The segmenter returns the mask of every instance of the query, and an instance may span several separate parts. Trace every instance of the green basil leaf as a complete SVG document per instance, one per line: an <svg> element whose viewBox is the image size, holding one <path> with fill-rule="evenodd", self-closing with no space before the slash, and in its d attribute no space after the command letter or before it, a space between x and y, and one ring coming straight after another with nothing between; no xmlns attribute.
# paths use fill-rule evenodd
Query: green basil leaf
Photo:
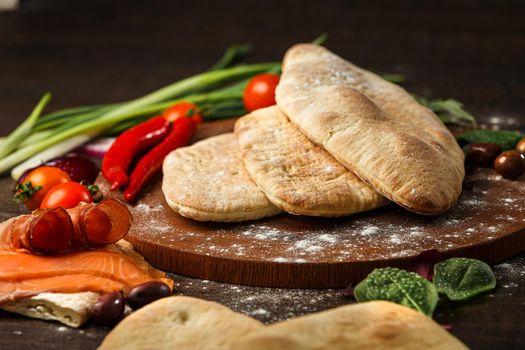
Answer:
<svg viewBox="0 0 525 350"><path fill-rule="evenodd" d="M457 140L461 147L473 143L488 143L497 144L501 146L503 150L507 150L515 148L518 142L524 135L519 132L515 131L493 130L474 130L462 134L457 137Z"/></svg>
<svg viewBox="0 0 525 350"><path fill-rule="evenodd" d="M374 270L362 281L354 288L354 295L357 301L361 302L375 300L385 300L400 304L416 310L430 317L434 310L438 301L438 294L435 286L430 282L415 273L395 268L386 267Z"/></svg>
<svg viewBox="0 0 525 350"><path fill-rule="evenodd" d="M484 292L495 288L496 284L496 279L489 265L477 259L463 258L452 258L435 264L433 282L437 288L439 293L445 294L451 300L455 301L466 300Z"/></svg>

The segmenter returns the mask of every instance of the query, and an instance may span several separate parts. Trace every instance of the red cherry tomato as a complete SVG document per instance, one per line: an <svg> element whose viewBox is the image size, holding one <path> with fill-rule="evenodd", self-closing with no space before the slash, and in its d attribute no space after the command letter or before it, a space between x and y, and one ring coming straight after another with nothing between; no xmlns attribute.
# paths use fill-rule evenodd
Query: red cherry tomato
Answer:
<svg viewBox="0 0 525 350"><path fill-rule="evenodd" d="M275 90L279 82L279 76L274 74L264 73L255 76L249 81L244 91L243 98L244 104L246 109L251 112L257 109L274 105L276 103L275 98Z"/></svg>
<svg viewBox="0 0 525 350"><path fill-rule="evenodd" d="M190 117L196 124L200 124L203 120L199 110L198 106L190 102L183 101L173 105L167 109L163 112L163 116L167 121L172 122L177 119L183 117Z"/></svg>
<svg viewBox="0 0 525 350"><path fill-rule="evenodd" d="M57 167L49 166L43 166L33 169L29 174L19 181L17 187L16 198L22 201L27 208L31 210L39 208L43 199L52 188L60 184L70 182L71 180L70 176L65 172Z"/></svg>
<svg viewBox="0 0 525 350"><path fill-rule="evenodd" d="M61 184L54 187L47 193L42 202L40 208L49 208L62 207L66 209L76 207L81 202L93 203L93 199L88 189L79 183L73 182L70 182Z"/></svg>

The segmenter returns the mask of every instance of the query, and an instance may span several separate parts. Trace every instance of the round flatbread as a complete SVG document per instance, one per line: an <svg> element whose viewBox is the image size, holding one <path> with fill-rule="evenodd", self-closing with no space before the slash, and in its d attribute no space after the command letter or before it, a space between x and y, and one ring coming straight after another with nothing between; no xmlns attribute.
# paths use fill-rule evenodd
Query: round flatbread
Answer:
<svg viewBox="0 0 525 350"><path fill-rule="evenodd" d="M233 133L228 133L206 139L188 147L180 148L170 153L165 159L163 165L163 174L162 189L168 205L180 215L201 221L214 221L227 222L253 220L278 214L280 210L271 203L252 180L245 168L241 159L237 139Z"/></svg>
<svg viewBox="0 0 525 350"><path fill-rule="evenodd" d="M238 120L235 126L235 133L238 138L244 165L254 181L272 203L281 209L292 214L316 216L342 216L373 209L385 203L385 199L342 165L323 149L315 145L292 124L276 105L266 108L257 110Z"/></svg>
<svg viewBox="0 0 525 350"><path fill-rule="evenodd" d="M161 299L129 315L109 333L100 345L99 350L155 349L180 350L192 350L207 349L222 350L231 349L231 344L240 337L250 333L259 328L263 327L262 323L250 317L237 313L226 307L216 303L188 297L177 296Z"/></svg>
<svg viewBox="0 0 525 350"><path fill-rule="evenodd" d="M311 44L298 44L287 51L283 63L283 73L276 91L277 104L289 118L314 143L321 146L344 165L381 194L411 211L423 214L437 215L452 207L461 192L464 175L464 154L449 131L434 113L420 104L402 88L386 81L374 74L359 68L322 47Z"/></svg>
<svg viewBox="0 0 525 350"><path fill-rule="evenodd" d="M430 318L411 309L393 303L382 301L375 301L350 305L314 314L292 319L260 329L248 335L233 345L232 349L269 350L316 350L320 349L343 350L380 350L385 349L398 350L463 350L468 349L463 344Z"/></svg>
<svg viewBox="0 0 525 350"><path fill-rule="evenodd" d="M265 350L307 350L330 349L338 350L389 349L417 350L421 349L440 350L463 350L467 349L463 344L430 318L411 309L385 301L377 301L348 305L266 326L251 317L237 313L226 307L216 303L188 297L176 296L159 300L133 313L127 317L110 332L103 341L98 350L137 349L166 349Z"/></svg>

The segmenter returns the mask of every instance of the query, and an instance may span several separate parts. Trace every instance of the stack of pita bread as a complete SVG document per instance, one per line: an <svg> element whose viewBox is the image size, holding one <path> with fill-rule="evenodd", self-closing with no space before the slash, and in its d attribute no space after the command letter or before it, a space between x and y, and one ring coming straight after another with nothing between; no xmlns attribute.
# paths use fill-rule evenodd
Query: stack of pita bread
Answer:
<svg viewBox="0 0 525 350"><path fill-rule="evenodd" d="M449 209L459 197L464 176L464 155L449 131L434 113L420 104L404 89L352 64L322 47L311 44L298 44L287 51L283 63L283 71L276 93L277 105L255 111L237 121L234 132L206 139L192 146L176 150L167 157L164 163L163 191L168 204L181 215L203 221L239 221L256 219L277 214L282 211L299 215L336 217L348 215L373 209L392 201L415 213L437 215Z"/></svg>

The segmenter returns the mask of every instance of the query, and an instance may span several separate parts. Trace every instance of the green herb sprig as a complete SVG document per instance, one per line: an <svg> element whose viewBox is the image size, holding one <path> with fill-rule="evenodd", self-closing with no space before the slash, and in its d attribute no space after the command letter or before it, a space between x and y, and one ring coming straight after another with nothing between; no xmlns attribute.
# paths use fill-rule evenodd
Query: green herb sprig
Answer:
<svg viewBox="0 0 525 350"><path fill-rule="evenodd" d="M463 104L455 99L437 99L431 100L421 96L414 95L417 101L431 110L446 124L455 124L465 126L476 126L476 121L475 117L463 109Z"/></svg>

